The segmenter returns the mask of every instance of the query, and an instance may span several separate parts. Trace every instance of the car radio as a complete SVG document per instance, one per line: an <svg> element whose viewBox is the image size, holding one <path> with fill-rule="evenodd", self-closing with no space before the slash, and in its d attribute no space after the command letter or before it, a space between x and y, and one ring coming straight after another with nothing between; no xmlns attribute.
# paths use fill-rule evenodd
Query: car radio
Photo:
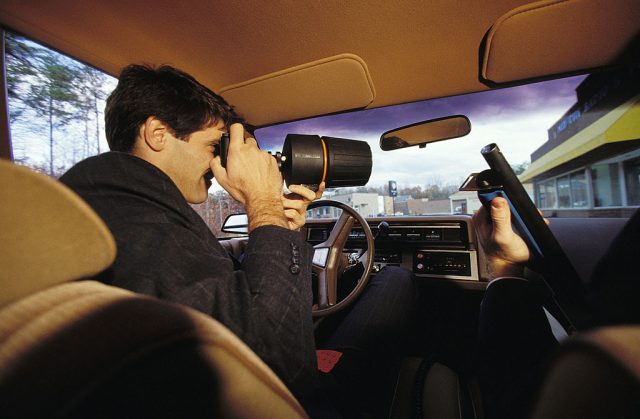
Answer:
<svg viewBox="0 0 640 419"><path fill-rule="evenodd" d="M417 249L413 255L413 271L416 276L424 276L445 278L473 280L478 280L478 272L476 258L471 256L476 252L449 250L423 249Z"/></svg>

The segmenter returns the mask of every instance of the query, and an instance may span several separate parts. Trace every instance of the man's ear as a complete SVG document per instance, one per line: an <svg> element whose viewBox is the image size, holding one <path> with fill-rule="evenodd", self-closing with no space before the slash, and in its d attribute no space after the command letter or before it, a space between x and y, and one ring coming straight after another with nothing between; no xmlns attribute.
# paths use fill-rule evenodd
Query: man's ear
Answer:
<svg viewBox="0 0 640 419"><path fill-rule="evenodd" d="M163 150L166 145L166 140L165 135L169 133L168 128L165 123L153 116L149 116L140 129L140 135L149 148L157 152Z"/></svg>

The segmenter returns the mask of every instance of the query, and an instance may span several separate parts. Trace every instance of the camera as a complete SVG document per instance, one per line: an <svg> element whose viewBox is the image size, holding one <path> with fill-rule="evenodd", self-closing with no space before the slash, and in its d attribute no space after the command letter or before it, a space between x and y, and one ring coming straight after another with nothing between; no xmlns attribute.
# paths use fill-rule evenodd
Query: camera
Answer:
<svg viewBox="0 0 640 419"><path fill-rule="evenodd" d="M372 155L370 147L367 142L363 141L331 137L321 137L317 135L288 134L285 139L282 152L277 152L272 155L276 160L287 185L300 184L315 191L319 188L319 184L324 181L327 188L358 186L366 185L370 177L372 168ZM219 150L222 166L226 167L229 139L229 135L225 133L221 139Z"/></svg>

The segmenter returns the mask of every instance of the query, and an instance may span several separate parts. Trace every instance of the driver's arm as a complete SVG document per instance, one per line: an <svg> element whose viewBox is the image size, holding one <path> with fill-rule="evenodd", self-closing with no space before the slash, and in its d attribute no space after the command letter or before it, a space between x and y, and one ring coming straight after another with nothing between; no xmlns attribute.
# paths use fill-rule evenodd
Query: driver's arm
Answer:
<svg viewBox="0 0 640 419"><path fill-rule="evenodd" d="M485 355L479 365L478 372L483 397L487 402L487 409L502 417L512 417L515 411L512 406L526 405L531 378L538 376L545 359L557 343L544 308L544 301L535 284L523 278L524 266L529 260L530 254L527 246L520 236L513 231L511 224L511 214L508 202L503 198L493 198L489 211L482 206L473 219L478 238L486 253L489 273L492 281L486 289L480 306L477 337L479 350Z"/></svg>
<svg viewBox="0 0 640 419"><path fill-rule="evenodd" d="M220 155L211 160L211 168L217 181L228 193L245 206L249 220L249 239L240 270L235 270L231 263L209 264L210 277L193 285L211 304L212 314L226 324L265 361L292 391L297 396L314 387L316 364L312 317L309 308L312 303L311 276L311 264L313 249L298 233L290 230L282 199L283 181L275 159L266 152L259 149L253 136L245 138L243 125L234 124L229 127L230 139L226 168L221 167Z"/></svg>
<svg viewBox="0 0 640 419"><path fill-rule="evenodd" d="M490 213L483 207L472 217L478 238L485 251L487 257L488 269L492 279L503 277L522 277L524 273L524 265L529 261L530 255L529 250L522 238L513 231L511 223L511 215L508 203L504 198L498 197L492 200Z"/></svg>

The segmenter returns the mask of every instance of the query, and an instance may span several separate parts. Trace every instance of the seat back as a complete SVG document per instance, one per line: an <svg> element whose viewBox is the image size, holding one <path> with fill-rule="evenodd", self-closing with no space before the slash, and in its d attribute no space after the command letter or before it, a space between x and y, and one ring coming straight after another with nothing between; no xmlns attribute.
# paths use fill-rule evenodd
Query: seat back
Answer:
<svg viewBox="0 0 640 419"><path fill-rule="evenodd" d="M31 293L53 285L94 275L108 267L115 259L116 247L111 233L96 213L76 194L58 182L24 167L0 159L0 243L2 247L0 254L0 307Z"/></svg>
<svg viewBox="0 0 640 419"><path fill-rule="evenodd" d="M111 234L96 214L72 192L56 181L5 161L0 161L0 244L4 250L0 254L0 409L3 417L223 417L261 418L266 417L304 418L306 413L280 380L251 350L225 327L210 317L189 308L141 295L86 279L108 267L115 257L115 245Z"/></svg>
<svg viewBox="0 0 640 419"><path fill-rule="evenodd" d="M532 419L580 418L584 419L609 418L628 419L640 417L640 326L619 326L605 328L577 337L573 337L564 343L551 363L533 411Z"/></svg>

